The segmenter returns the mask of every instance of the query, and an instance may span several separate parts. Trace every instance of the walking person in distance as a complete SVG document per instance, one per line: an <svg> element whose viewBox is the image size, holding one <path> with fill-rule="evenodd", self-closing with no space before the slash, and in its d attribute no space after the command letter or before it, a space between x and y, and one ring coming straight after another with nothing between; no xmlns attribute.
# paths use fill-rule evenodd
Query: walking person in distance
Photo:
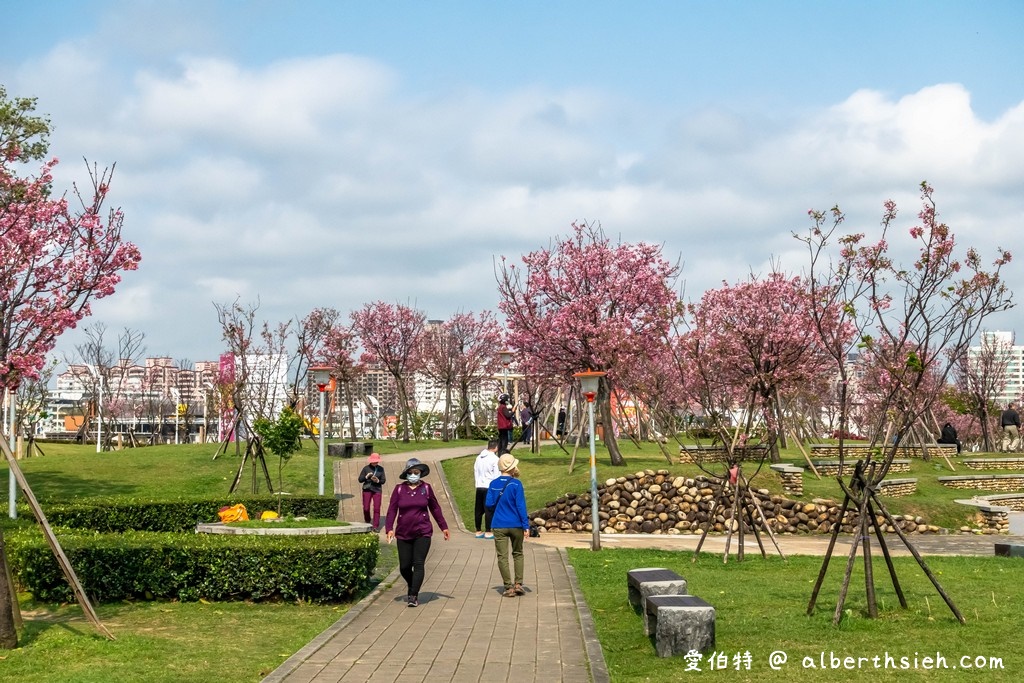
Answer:
<svg viewBox="0 0 1024 683"><path fill-rule="evenodd" d="M522 431L520 442L532 447L533 431L533 425L535 414L534 410L529 398L527 397L522 399L521 405L519 411L519 419Z"/></svg>
<svg viewBox="0 0 1024 683"><path fill-rule="evenodd" d="M508 405L509 398L508 394L501 394L499 397L499 404L497 410L497 417L498 439L499 445L498 452L499 456L504 453L508 452L515 419L515 415Z"/></svg>
<svg viewBox="0 0 1024 683"><path fill-rule="evenodd" d="M362 502L364 518L364 522L371 523L374 532L378 532L380 527L380 513L382 501L382 491L386 481L385 469L380 465L381 459L379 453L372 453L368 458L367 465L362 468L358 477L358 481L362 488Z"/></svg>
<svg viewBox="0 0 1024 683"><path fill-rule="evenodd" d="M504 454L499 459L498 465L501 475L491 483L487 493L486 502L487 508L492 510L492 528L496 550L498 567L504 586L503 597L514 597L524 595L525 591L523 587L524 563L523 547L530 526L525 499L525 490L519 479L518 460L510 454ZM511 549L512 571L509 566L509 555Z"/></svg>
<svg viewBox="0 0 1024 683"><path fill-rule="evenodd" d="M485 448L478 456L474 464L475 492L475 500L474 515L476 538L492 539L491 525L491 516L487 511L485 505L487 493L490 483L500 475L498 467L499 459L497 453L499 444L497 440L490 440Z"/></svg>
<svg viewBox="0 0 1024 683"><path fill-rule="evenodd" d="M1019 448L1021 421L1020 415L1012 403L1001 413L1000 420L1002 435L1001 451L1005 452L1009 451L1014 452Z"/></svg>
<svg viewBox="0 0 1024 683"><path fill-rule="evenodd" d="M421 479L429 474L429 467L415 458L410 458L399 478L403 480L392 492L385 522L386 535L388 542L396 539L400 573L407 583L407 603L410 608L418 606L418 595L425 577L425 562L430 549L433 526L430 519L432 515L443 533L444 541L450 540L450 533L437 498L431 486Z"/></svg>

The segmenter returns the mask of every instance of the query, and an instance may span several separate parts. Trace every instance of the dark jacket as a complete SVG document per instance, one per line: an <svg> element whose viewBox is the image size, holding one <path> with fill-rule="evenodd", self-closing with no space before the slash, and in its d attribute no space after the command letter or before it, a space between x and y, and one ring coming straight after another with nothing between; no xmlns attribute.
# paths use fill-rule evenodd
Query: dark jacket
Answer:
<svg viewBox="0 0 1024 683"><path fill-rule="evenodd" d="M1011 425L1017 426L1019 428L1021 425L1021 421L1019 413L1013 409L1007 409L1002 412L1000 420L1000 426L1005 427Z"/></svg>
<svg viewBox="0 0 1024 683"><path fill-rule="evenodd" d="M358 482L363 485L362 489L374 493L381 493L383 485L387 482L384 468L379 465L367 465L363 467L358 477ZM373 481L372 477L376 477L377 481Z"/></svg>
<svg viewBox="0 0 1024 683"><path fill-rule="evenodd" d="M497 426L499 430L505 430L512 429L514 422L514 414L506 403L499 403L497 414Z"/></svg>

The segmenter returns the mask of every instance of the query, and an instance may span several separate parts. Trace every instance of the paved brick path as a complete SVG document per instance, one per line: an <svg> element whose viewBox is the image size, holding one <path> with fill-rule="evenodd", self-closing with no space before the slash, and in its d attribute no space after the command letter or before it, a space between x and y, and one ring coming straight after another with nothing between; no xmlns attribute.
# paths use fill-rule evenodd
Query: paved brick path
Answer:
<svg viewBox="0 0 1024 683"><path fill-rule="evenodd" d="M385 456L383 462L389 483L385 488L385 501L407 459L414 456L431 465L429 480L440 498L453 537L447 542L435 531L418 608L408 608L405 603L406 584L395 570L375 593L354 607L346 616L275 670L264 682L417 681L496 682L563 681L567 683L601 683L609 679L585 604L577 593L562 548L526 542L524 597L504 598L492 541L478 540L472 533L462 529L437 461L469 454L465 448ZM358 492L356 478L365 458L335 460L335 490ZM342 498L342 519L362 522L361 498Z"/></svg>
<svg viewBox="0 0 1024 683"><path fill-rule="evenodd" d="M407 458L415 456L432 466L428 480L435 487L453 534L449 543L435 532L418 609L405 606L405 583L395 570L376 591L351 609L344 617L265 678L264 683L318 683L380 681L530 682L607 683L608 674L587 607L580 594L564 551L567 547L589 548L590 534L549 534L526 543L526 597L504 599L492 542L477 539L463 528L441 472L439 460L471 454L464 447L385 456L383 462L388 478L384 504ZM1022 536L946 536L914 536L915 547L923 554L992 555L995 542L1024 542ZM602 548L652 548L693 551L698 536L603 535ZM797 554L824 555L828 536L778 536L781 548L787 556ZM359 493L356 478L365 458L334 460L335 491ZM341 518L362 522L361 499L357 496L342 497ZM725 536L708 536L702 551L721 555L725 544ZM840 537L835 551L841 558L846 556L851 537ZM891 550L898 555L910 554L894 535L889 537ZM759 557L758 546L749 539L745 550L749 558ZM625 600L625 576L621 588ZM766 540L770 554L775 548Z"/></svg>

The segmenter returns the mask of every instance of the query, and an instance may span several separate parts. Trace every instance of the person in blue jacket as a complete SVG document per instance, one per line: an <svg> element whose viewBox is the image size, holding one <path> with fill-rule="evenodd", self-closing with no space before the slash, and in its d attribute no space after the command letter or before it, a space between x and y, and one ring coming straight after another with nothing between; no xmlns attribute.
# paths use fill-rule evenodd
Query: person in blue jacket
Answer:
<svg viewBox="0 0 1024 683"><path fill-rule="evenodd" d="M518 460L510 454L504 454L499 459L498 468L501 475L490 483L485 502L485 507L493 510L491 525L496 549L498 566L504 585L503 597L514 597L524 595L525 591L523 587L524 563L523 544L528 535L530 523L527 511L524 488L519 479ZM509 568L509 550L510 546L513 563L514 577Z"/></svg>

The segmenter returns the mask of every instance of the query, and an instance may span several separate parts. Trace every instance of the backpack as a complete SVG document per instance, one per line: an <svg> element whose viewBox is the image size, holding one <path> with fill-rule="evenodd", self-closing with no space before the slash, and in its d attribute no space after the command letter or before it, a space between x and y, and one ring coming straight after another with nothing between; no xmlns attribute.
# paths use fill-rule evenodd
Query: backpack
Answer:
<svg viewBox="0 0 1024 683"><path fill-rule="evenodd" d="M496 508L498 502L501 498L505 490L512 480L511 476L508 481L503 485L495 502L494 505L489 506L485 506L485 510L489 515L493 515Z"/></svg>

